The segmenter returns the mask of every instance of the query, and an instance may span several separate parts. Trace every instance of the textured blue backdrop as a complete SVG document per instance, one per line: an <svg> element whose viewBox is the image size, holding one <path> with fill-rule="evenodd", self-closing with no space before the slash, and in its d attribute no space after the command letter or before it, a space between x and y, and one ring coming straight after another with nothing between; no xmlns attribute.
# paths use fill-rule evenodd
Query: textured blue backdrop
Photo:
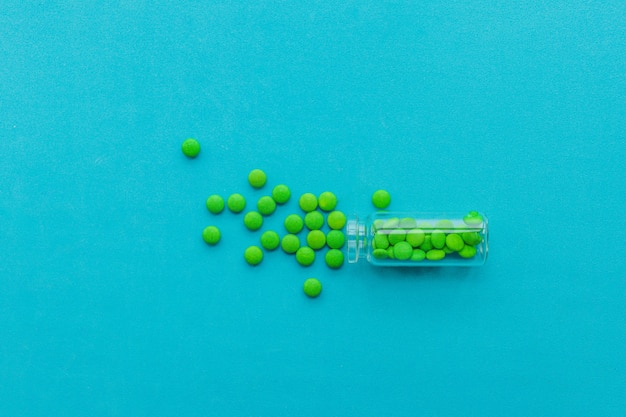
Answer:
<svg viewBox="0 0 626 417"><path fill-rule="evenodd" d="M626 405L626 226L624 186L626 151L626 6L623 1L437 2L284 2L262 6L254 2L120 1L107 5L68 1L27 2L4 0L0 10L0 416L384 416L534 416L623 416ZM270 253L257 269L242 263L242 250L259 236L243 229L240 218L228 212L214 218L203 207L209 193L243 192L252 202L265 191L252 191L245 182L248 170L258 167L268 172L270 186L285 181L295 193L335 191L345 212L369 213L371 192L381 186L391 191L395 210L483 210L491 216L490 260L478 269L380 269L361 263L332 272L319 261L307 270L280 252ZM210 222L221 226L224 237L218 248L207 248L199 233ZM202 141L203 153L193 162L180 154L180 142L191 135ZM321 298L308 300L300 288L308 276L318 276L325 286ZM267 222L277 228L282 217L296 207L293 202Z"/></svg>

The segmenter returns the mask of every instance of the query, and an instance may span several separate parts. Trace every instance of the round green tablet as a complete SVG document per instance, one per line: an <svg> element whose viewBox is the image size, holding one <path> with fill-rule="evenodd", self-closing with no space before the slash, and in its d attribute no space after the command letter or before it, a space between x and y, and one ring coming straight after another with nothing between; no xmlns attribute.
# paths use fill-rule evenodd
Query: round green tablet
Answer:
<svg viewBox="0 0 626 417"><path fill-rule="evenodd" d="M432 249L427 252L426 253L426 258L429 260L435 261L442 260L445 256L446 255L444 251L440 249Z"/></svg>
<svg viewBox="0 0 626 417"><path fill-rule="evenodd" d="M418 247L421 249L426 252L434 248L433 247L431 240L431 235L429 234L427 234L424 239L424 242Z"/></svg>
<svg viewBox="0 0 626 417"><path fill-rule="evenodd" d="M457 253L463 258L471 258L475 256L477 252L475 247L470 245L466 245Z"/></svg>
<svg viewBox="0 0 626 417"><path fill-rule="evenodd" d="M384 221L382 228L385 229L394 229L398 228L400 223L400 219L398 218L389 218Z"/></svg>
<svg viewBox="0 0 626 417"><path fill-rule="evenodd" d="M445 246L441 249L447 254L450 254L455 252L455 251L451 249L447 246Z"/></svg>
<svg viewBox="0 0 626 417"><path fill-rule="evenodd" d="M465 243L461 236L457 234L453 233L452 233L446 236L446 246L453 251L458 251L462 249L464 247Z"/></svg>
<svg viewBox="0 0 626 417"><path fill-rule="evenodd" d="M181 148L184 155L190 158L194 158L199 154L200 150L200 144L197 140L192 138L187 138L182 144Z"/></svg>
<svg viewBox="0 0 626 417"><path fill-rule="evenodd" d="M305 294L309 297L314 298L318 296L321 293L322 289L322 285L320 281L314 278L310 278L304 281L303 290Z"/></svg>
<svg viewBox="0 0 626 417"><path fill-rule="evenodd" d="M251 246L246 249L244 253L244 257L247 263L251 265L257 265L262 261L263 257L263 253L261 249L257 246Z"/></svg>
<svg viewBox="0 0 626 417"><path fill-rule="evenodd" d="M475 245L481 242L483 240L478 232L463 232L461 236L465 243L469 245Z"/></svg>
<svg viewBox="0 0 626 417"><path fill-rule="evenodd" d="M393 245L398 243L399 242L405 241L406 237L406 232L402 229L393 229L395 230L390 230L388 236L389 243Z"/></svg>
<svg viewBox="0 0 626 417"><path fill-rule="evenodd" d="M205 242L210 245L214 245L218 243L221 237L221 236L220 232L218 228L214 226L209 226L204 229L202 233L202 237Z"/></svg>
<svg viewBox="0 0 626 417"><path fill-rule="evenodd" d="M239 213L245 209L246 203L244 196L238 193L234 193L229 196L227 200L227 206L230 211L234 213Z"/></svg>
<svg viewBox="0 0 626 417"><path fill-rule="evenodd" d="M326 236L322 231L318 230L311 230L307 235L307 244L313 249L318 250L324 247L326 243Z"/></svg>
<svg viewBox="0 0 626 417"><path fill-rule="evenodd" d="M391 201L391 197L389 193L385 190L378 190L373 193L372 198L372 202L375 207L379 209L384 209L388 207Z"/></svg>
<svg viewBox="0 0 626 417"><path fill-rule="evenodd" d="M372 253L373 257L377 259L386 259L388 258L388 254L386 249L374 249Z"/></svg>
<svg viewBox="0 0 626 417"><path fill-rule="evenodd" d="M374 236L374 244L377 249L387 249L389 246L388 234L379 233L376 233Z"/></svg>
<svg viewBox="0 0 626 417"><path fill-rule="evenodd" d="M306 226L309 230L316 230L321 229L324 224L324 216L318 211L312 211L305 214L304 222Z"/></svg>
<svg viewBox="0 0 626 417"><path fill-rule="evenodd" d="M416 220L413 218L404 218L399 220L399 227L407 229L412 229L416 227Z"/></svg>
<svg viewBox="0 0 626 417"><path fill-rule="evenodd" d="M206 206L209 211L214 214L218 214L222 212L224 208L224 201L222 197L218 195L212 195L207 198L206 202Z"/></svg>
<svg viewBox="0 0 626 417"><path fill-rule="evenodd" d="M330 228L335 230L339 230L343 228L345 225L347 220L346 217L344 213L340 211L333 211L328 215L327 219L327 223Z"/></svg>
<svg viewBox="0 0 626 417"><path fill-rule="evenodd" d="M260 213L264 215L268 215L272 214L275 210L276 208L276 204L272 197L268 196L263 196L258 200L257 204L257 208Z"/></svg>
<svg viewBox="0 0 626 417"><path fill-rule="evenodd" d="M331 268L335 269L339 268L343 265L344 259L344 253L337 249L331 249L326 253L325 258L326 264Z"/></svg>
<svg viewBox="0 0 626 417"><path fill-rule="evenodd" d="M405 240L394 245L394 254L397 260L407 260L412 257L413 251L413 247L407 242Z"/></svg>
<svg viewBox="0 0 626 417"><path fill-rule="evenodd" d="M446 234L444 233L440 230L435 230L431 235L431 242L433 247L437 249L442 249L446 243Z"/></svg>
<svg viewBox="0 0 626 417"><path fill-rule="evenodd" d="M314 194L310 193L304 193L299 199L299 205L301 209L305 212L310 212L316 209L318 205L317 197Z"/></svg>
<svg viewBox="0 0 626 417"><path fill-rule="evenodd" d="M463 219L466 224L472 226L479 226L482 224L483 220L482 216L476 211L470 211Z"/></svg>
<svg viewBox="0 0 626 417"><path fill-rule="evenodd" d="M253 231L257 230L262 227L263 222L263 218L261 214L257 212L253 211L246 213L244 217L244 224L249 230Z"/></svg>
<svg viewBox="0 0 626 417"><path fill-rule="evenodd" d="M407 231L406 237L406 241L411 244L412 247L416 248L418 247L424 242L425 234L422 229L409 229L411 230Z"/></svg>
<svg viewBox="0 0 626 417"><path fill-rule="evenodd" d="M295 253L300 247L300 241L299 239L296 235L292 234L287 234L282 238L281 245L281 246L285 253L291 254Z"/></svg>
<svg viewBox="0 0 626 417"><path fill-rule="evenodd" d="M280 242L280 238L278 234L274 231L269 230L264 232L261 236L260 240L262 247L268 250L274 250L279 246Z"/></svg>
<svg viewBox="0 0 626 417"><path fill-rule="evenodd" d="M291 214L286 217L284 221L284 225L286 230L290 233L295 234L301 231L303 227L303 221L302 217L296 214Z"/></svg>
<svg viewBox="0 0 626 417"><path fill-rule="evenodd" d="M342 248L345 242L345 236L343 232L338 230L332 230L328 232L326 238L326 242L329 247L333 249L338 249Z"/></svg>
<svg viewBox="0 0 626 417"><path fill-rule="evenodd" d="M426 254L423 250L419 249L414 249L411 257L411 261L415 261L418 262L424 260L426 256Z"/></svg>
<svg viewBox="0 0 626 417"><path fill-rule="evenodd" d="M315 253L313 249L306 246L304 246L299 248L296 252L296 259L299 264L305 266L309 266L314 262L315 258Z"/></svg>
<svg viewBox="0 0 626 417"><path fill-rule="evenodd" d="M327 191L320 194L318 201L320 209L321 209L325 211L329 211L334 210L337 204L337 197L331 192Z"/></svg>
<svg viewBox="0 0 626 417"><path fill-rule="evenodd" d="M386 251L387 251L387 255L389 259L395 259L394 251L394 247L393 246L389 246Z"/></svg>
<svg viewBox="0 0 626 417"><path fill-rule="evenodd" d="M373 227L375 230L379 230L384 228L385 220L381 219L375 219L373 223Z"/></svg>
<svg viewBox="0 0 626 417"><path fill-rule="evenodd" d="M251 186L255 188L262 188L265 184L267 180L266 174L261 170L259 169L255 169L250 172L248 176L248 180Z"/></svg>
<svg viewBox="0 0 626 417"><path fill-rule="evenodd" d="M282 184L275 186L272 192L272 196L276 203L280 204L284 204L285 203L290 199L290 194L291 196L290 190L286 185Z"/></svg>
<svg viewBox="0 0 626 417"><path fill-rule="evenodd" d="M435 227L447 233L451 233L454 229L454 224L451 220L443 219L441 220L440 220L435 223Z"/></svg>

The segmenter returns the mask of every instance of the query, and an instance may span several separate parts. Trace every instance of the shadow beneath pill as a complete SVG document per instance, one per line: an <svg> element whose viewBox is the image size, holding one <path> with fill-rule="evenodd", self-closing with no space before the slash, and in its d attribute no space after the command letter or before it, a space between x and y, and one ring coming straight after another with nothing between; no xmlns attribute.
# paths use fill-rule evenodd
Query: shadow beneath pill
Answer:
<svg viewBox="0 0 626 417"><path fill-rule="evenodd" d="M474 278L478 276L476 268L462 267L453 267L448 267L372 267L372 273L376 278L388 280L416 280L427 281L444 280L448 281L452 280L459 281Z"/></svg>

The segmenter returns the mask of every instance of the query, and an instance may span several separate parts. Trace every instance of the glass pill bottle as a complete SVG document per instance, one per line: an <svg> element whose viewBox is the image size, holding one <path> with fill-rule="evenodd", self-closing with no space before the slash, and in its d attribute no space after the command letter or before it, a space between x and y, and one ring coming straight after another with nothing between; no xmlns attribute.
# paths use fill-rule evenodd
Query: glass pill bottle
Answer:
<svg viewBox="0 0 626 417"><path fill-rule="evenodd" d="M364 258L373 265L382 266L406 266L415 267L438 266L481 266L486 262L488 251L488 221L485 215L477 211L450 213L390 212L381 211L372 214L361 220L356 215L347 222L348 263L355 263Z"/></svg>

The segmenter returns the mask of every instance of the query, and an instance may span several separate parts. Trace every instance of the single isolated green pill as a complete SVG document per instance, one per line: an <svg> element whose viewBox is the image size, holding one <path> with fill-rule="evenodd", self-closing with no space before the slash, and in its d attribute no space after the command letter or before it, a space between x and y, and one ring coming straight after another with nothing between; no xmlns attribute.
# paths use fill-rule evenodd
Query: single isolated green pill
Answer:
<svg viewBox="0 0 626 417"><path fill-rule="evenodd" d="M318 201L320 209L326 211L330 211L334 210L337 204L337 198L334 193L327 191L320 194Z"/></svg>
<svg viewBox="0 0 626 417"><path fill-rule="evenodd" d="M254 169L249 173L248 178L248 180L251 186L255 188L262 188L265 184L267 180L266 174L262 170L258 169Z"/></svg>
<svg viewBox="0 0 626 417"><path fill-rule="evenodd" d="M268 196L263 196L258 200L257 204L257 208L259 212L263 215L268 215L272 214L275 210L276 208L276 204L272 197Z"/></svg>
<svg viewBox="0 0 626 417"><path fill-rule="evenodd" d="M345 215L343 212L339 211L334 211L330 213L329 214L327 218L327 223L331 229L336 230L338 230L342 229L345 225L347 220Z"/></svg>
<svg viewBox="0 0 626 417"><path fill-rule="evenodd" d="M305 215L304 222L306 226L309 230L317 230L322 228L324 224L324 217L321 212L315 210L310 212Z"/></svg>
<svg viewBox="0 0 626 417"><path fill-rule="evenodd" d="M280 185L275 186L273 190L272 191L272 196L276 203L280 204L284 204L289 200L291 195L290 190L287 186L283 184L278 184Z"/></svg>
<svg viewBox="0 0 626 417"><path fill-rule="evenodd" d="M209 211L214 214L218 214L222 212L225 206L224 201L222 197L218 195L212 195L207 198L206 202L206 206Z"/></svg>
<svg viewBox="0 0 626 417"><path fill-rule="evenodd" d="M338 249L342 248L345 242L345 236L343 232L339 230L332 230L327 233L326 240L328 247L334 249Z"/></svg>
<svg viewBox="0 0 626 417"><path fill-rule="evenodd" d="M200 144L197 140L192 138L189 138L184 141L183 142L181 147L184 155L190 158L195 158L200 152Z"/></svg>
<svg viewBox="0 0 626 417"><path fill-rule="evenodd" d="M300 247L300 240L296 235L292 234L288 234L283 237L281 242L281 246L284 252L291 254L295 253Z"/></svg>
<svg viewBox="0 0 626 417"><path fill-rule="evenodd" d="M220 240L221 236L220 232L218 228L214 226L209 226L204 229L202 233L202 237L205 242L210 245L214 245L218 243Z"/></svg>
<svg viewBox="0 0 626 417"><path fill-rule="evenodd" d="M243 195L238 193L234 193L229 196L227 200L227 206L230 211L234 213L239 213L243 211L246 205L246 201Z"/></svg>
<svg viewBox="0 0 626 417"><path fill-rule="evenodd" d="M302 210L307 213L312 211L316 209L318 205L317 197L314 194L310 193L303 193L299 199L299 205Z"/></svg>
<svg viewBox="0 0 626 417"><path fill-rule="evenodd" d="M269 250L273 250L277 248L280 244L280 238L278 234L274 231L268 230L263 233L260 238L261 246L265 249Z"/></svg>
<svg viewBox="0 0 626 417"><path fill-rule="evenodd" d="M326 243L326 237L324 233L319 230L311 230L307 235L307 244L313 249L318 250L324 247Z"/></svg>
<svg viewBox="0 0 626 417"><path fill-rule="evenodd" d="M296 259L299 264L303 266L309 266L314 263L315 257L315 253L313 249L306 246L304 246L299 248L296 252Z"/></svg>
<svg viewBox="0 0 626 417"><path fill-rule="evenodd" d="M394 245L394 254L397 260L406 260L410 259L413 254L413 247L407 242L405 240Z"/></svg>
<svg viewBox="0 0 626 417"><path fill-rule="evenodd" d="M285 218L284 223L285 228L289 233L294 234L299 233L303 228L304 223L302 217L297 214L290 214Z"/></svg>
<svg viewBox="0 0 626 417"><path fill-rule="evenodd" d="M261 249L257 246L250 246L245 250L244 254L244 258L248 264L253 265L253 266L257 265L262 262L263 257L263 253Z"/></svg>
<svg viewBox="0 0 626 417"><path fill-rule="evenodd" d="M325 261L327 265L331 268L335 269L339 268L343 265L344 259L343 252L337 249L329 249L325 256Z"/></svg>
<svg viewBox="0 0 626 417"><path fill-rule="evenodd" d="M322 285L320 281L315 278L310 278L306 280L305 281L303 285L303 290L305 294L309 297L313 298L318 297L322 290Z"/></svg>
<svg viewBox="0 0 626 417"><path fill-rule="evenodd" d="M253 211L246 213L244 217L244 224L249 230L254 231L258 230L262 226L263 222L263 218L261 214L257 212Z"/></svg>
<svg viewBox="0 0 626 417"><path fill-rule="evenodd" d="M375 207L379 209L384 209L388 207L391 201L391 197L389 193L385 190L380 189L374 192L372 196L372 202Z"/></svg>

